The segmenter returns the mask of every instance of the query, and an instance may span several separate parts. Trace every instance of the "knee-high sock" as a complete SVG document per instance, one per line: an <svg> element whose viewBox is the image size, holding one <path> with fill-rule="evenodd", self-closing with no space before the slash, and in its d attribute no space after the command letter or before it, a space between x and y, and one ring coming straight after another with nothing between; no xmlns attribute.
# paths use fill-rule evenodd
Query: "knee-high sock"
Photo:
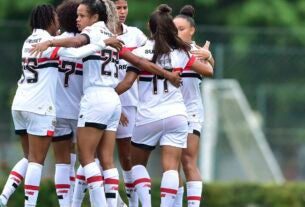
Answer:
<svg viewBox="0 0 305 207"><path fill-rule="evenodd" d="M172 170L170 170L165 172L164 171L161 183L161 187L160 191L161 195L161 207L172 207L174 203L178 189L179 185L179 182L178 171Z"/></svg>
<svg viewBox="0 0 305 207"><path fill-rule="evenodd" d="M56 164L55 173L55 182L56 192L60 207L70 207L70 164Z"/></svg>
<svg viewBox="0 0 305 207"><path fill-rule="evenodd" d="M0 198L1 202L5 205L7 205L8 200L13 193L14 193L16 189L20 184L24 178L27 170L28 165L28 161L26 158L22 158L21 160L17 162L11 171L6 183L0 196Z"/></svg>
<svg viewBox="0 0 305 207"><path fill-rule="evenodd" d="M143 165L137 165L133 167L132 168L132 175L134 182L135 189L137 193L141 203L143 207L151 207L151 180L149 175L146 169Z"/></svg>
<svg viewBox="0 0 305 207"><path fill-rule="evenodd" d="M25 192L25 207L31 207L36 206L39 192L39 188L41 179L42 170L43 166L37 163L31 162L28 165L28 167L25 178L25 182L24 186Z"/></svg>
<svg viewBox="0 0 305 207"><path fill-rule="evenodd" d="M73 197L74 188L75 184L75 181L76 177L75 179L76 174L75 169L76 158L76 154L75 153L71 153L70 156L70 205L71 205Z"/></svg>
<svg viewBox="0 0 305 207"><path fill-rule="evenodd" d="M107 206L105 195L104 187L103 185L103 181L100 170L98 166L95 162L93 162L83 167L84 168L84 172L88 186L89 191L90 195L91 206L96 207Z"/></svg>
<svg viewBox="0 0 305 207"><path fill-rule="evenodd" d="M106 198L108 207L117 207L118 190L119 184L119 176L118 171L116 168L112 168L112 169L105 170L103 171L104 181L104 185Z"/></svg>
<svg viewBox="0 0 305 207"><path fill-rule="evenodd" d="M182 186L178 188L178 190L175 200L173 207L182 207L183 205L183 201L184 187Z"/></svg>
<svg viewBox="0 0 305 207"><path fill-rule="evenodd" d="M138 207L139 200L138 202L138 196L136 192L135 191L134 182L133 184L132 174L131 170L129 171L122 171L123 173L123 177L125 185L125 189L126 193L129 203L129 207Z"/></svg>
<svg viewBox="0 0 305 207"><path fill-rule="evenodd" d="M81 164L77 170L76 176L76 180L73 194L72 203L72 207L81 207L82 202L85 196L85 195L87 188L86 178L85 177L83 167L82 168Z"/></svg>
<svg viewBox="0 0 305 207"><path fill-rule="evenodd" d="M186 183L187 191L187 199L188 207L198 207L200 206L202 190L202 181L190 181Z"/></svg>

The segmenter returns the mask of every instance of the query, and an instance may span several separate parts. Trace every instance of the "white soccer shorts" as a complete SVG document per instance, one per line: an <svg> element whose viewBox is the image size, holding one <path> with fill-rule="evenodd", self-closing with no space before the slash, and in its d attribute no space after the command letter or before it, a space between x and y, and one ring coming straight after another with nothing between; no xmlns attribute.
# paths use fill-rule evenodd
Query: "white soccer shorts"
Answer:
<svg viewBox="0 0 305 207"><path fill-rule="evenodd" d="M187 139L188 127L187 118L184 116L178 115L174 116L150 123L142 125L136 126L135 127L132 139L132 145L146 149L153 150L159 141L160 146L164 146L164 145L177 147L180 148L186 148L187 144Z"/></svg>
<svg viewBox="0 0 305 207"><path fill-rule="evenodd" d="M189 134L193 134L199 136L200 138L202 127L202 123L200 122L189 122L188 125L188 132Z"/></svg>
<svg viewBox="0 0 305 207"><path fill-rule="evenodd" d="M70 139L72 138L73 143L76 143L76 134L77 124L77 120L72 119L58 118L56 120L55 132L52 141L55 142Z"/></svg>
<svg viewBox="0 0 305 207"><path fill-rule="evenodd" d="M94 91L92 90L88 92L82 97L80 105L80 110L78 122L78 127L93 127L99 129L111 131L116 131L118 126L121 113L121 105L119 97L113 88L111 91L109 88L105 89L101 88L98 88Z"/></svg>
<svg viewBox="0 0 305 207"><path fill-rule="evenodd" d="M29 134L39 136L53 136L55 128L56 120L55 116L37 114L35 113L25 111L21 111L13 110L12 113L13 120L15 128L15 133L20 135L23 134Z"/></svg>

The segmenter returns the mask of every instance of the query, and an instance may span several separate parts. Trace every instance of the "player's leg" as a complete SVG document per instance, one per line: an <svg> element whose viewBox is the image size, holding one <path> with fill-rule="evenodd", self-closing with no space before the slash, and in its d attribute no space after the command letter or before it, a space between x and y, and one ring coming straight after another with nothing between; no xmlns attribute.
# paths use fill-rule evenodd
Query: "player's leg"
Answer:
<svg viewBox="0 0 305 207"><path fill-rule="evenodd" d="M160 192L161 192L161 207L173 206L179 186L179 177L178 173L179 165L181 160L182 148L186 148L187 126L187 122L186 117L182 116L175 116L164 119L164 132L160 142L162 154L161 159L163 169L163 173Z"/></svg>
<svg viewBox="0 0 305 207"><path fill-rule="evenodd" d="M200 136L201 127L200 123L190 123L190 127L187 142L187 148L183 150L182 155L182 159L183 171L184 171L187 182L186 184L187 194L188 207L199 207L200 205L202 190L202 180L200 172L197 165L198 155Z"/></svg>

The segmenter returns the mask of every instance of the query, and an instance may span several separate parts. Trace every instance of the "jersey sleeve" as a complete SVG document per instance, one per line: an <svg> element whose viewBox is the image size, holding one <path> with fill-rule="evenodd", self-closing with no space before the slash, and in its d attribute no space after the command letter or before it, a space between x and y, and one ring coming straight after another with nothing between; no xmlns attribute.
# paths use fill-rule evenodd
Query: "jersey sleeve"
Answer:
<svg viewBox="0 0 305 207"><path fill-rule="evenodd" d="M96 29L93 29L93 28L89 26L89 27L84 28L82 32L81 31L81 35L84 35L89 41L89 43L95 43L99 42L101 33Z"/></svg>
<svg viewBox="0 0 305 207"><path fill-rule="evenodd" d="M141 47L141 46L145 45L146 41L147 41L147 37L146 36L140 29L136 28L137 32L137 47Z"/></svg>
<svg viewBox="0 0 305 207"><path fill-rule="evenodd" d="M71 58L75 58L78 59L86 57L96 52L101 50L103 48L98 45L94 44L90 44L77 48L59 48L55 48L54 52L57 52L59 56L67 57Z"/></svg>

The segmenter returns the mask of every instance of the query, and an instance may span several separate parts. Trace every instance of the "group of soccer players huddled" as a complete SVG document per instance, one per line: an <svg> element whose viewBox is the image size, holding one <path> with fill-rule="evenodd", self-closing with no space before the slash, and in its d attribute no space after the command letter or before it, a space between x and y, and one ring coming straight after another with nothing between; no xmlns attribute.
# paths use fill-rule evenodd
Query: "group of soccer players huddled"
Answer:
<svg viewBox="0 0 305 207"><path fill-rule="evenodd" d="M200 90L200 85L203 77L213 76L214 60L210 51L208 40L203 46L199 46L192 40L195 33L194 8L190 5L185 5L177 16L172 17L171 8L165 4L158 5L148 19L149 35L145 35L137 28L125 24L128 13L128 0L65 0L55 9L52 5L44 4L35 7L30 16L30 25L32 32L22 46L22 73L12 105L12 115L16 134L20 136L24 156L12 169L0 196L0 207L6 206L9 199L24 178L25 207L36 207L44 161L51 145L53 148L56 162L54 180L59 207L81 207L87 188L89 192L91 207L109 207L126 206L118 194L119 174L114 162L114 150L117 145L119 160L121 165L124 185L129 207L151 207L151 180L146 167L151 153L158 144L161 150L161 164L163 172L160 189L161 207L182 207L184 190L184 183L179 172L184 172L188 207L199 207L202 199L202 180L197 165L198 150L200 134L204 121L203 107ZM80 164L76 171L75 165L77 158Z"/></svg>

